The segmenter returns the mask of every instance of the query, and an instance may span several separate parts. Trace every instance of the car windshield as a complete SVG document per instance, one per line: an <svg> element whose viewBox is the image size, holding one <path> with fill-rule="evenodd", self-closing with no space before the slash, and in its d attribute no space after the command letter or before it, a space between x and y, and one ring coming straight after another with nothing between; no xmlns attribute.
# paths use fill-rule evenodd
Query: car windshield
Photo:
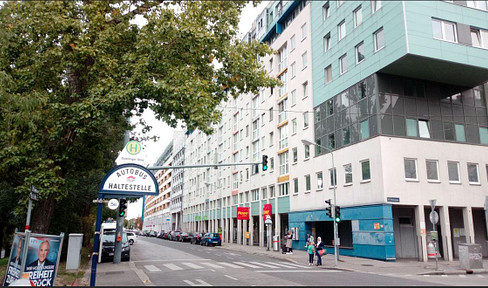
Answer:
<svg viewBox="0 0 488 288"><path fill-rule="evenodd" d="M104 233L102 237L102 243L111 244L113 244L115 240L115 233L113 232L107 232L109 233ZM122 243L126 243L127 241L127 235L126 233L122 233Z"/></svg>

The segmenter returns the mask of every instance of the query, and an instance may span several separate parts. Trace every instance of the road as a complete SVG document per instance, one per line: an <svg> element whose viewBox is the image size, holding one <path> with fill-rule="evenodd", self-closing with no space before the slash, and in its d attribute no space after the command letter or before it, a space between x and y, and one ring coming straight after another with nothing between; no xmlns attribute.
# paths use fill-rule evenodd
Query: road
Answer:
<svg viewBox="0 0 488 288"><path fill-rule="evenodd" d="M126 279L121 275L120 279L121 283L108 283L100 276L97 281L97 286L112 285L142 285L141 279L147 278L151 281L145 284L161 286L266 286L327 286L331 285L366 286L436 286L440 285L455 286L480 285L487 286L488 280L484 275L439 275L435 276L403 275L382 275L380 270L376 273L364 273L325 269L304 264L297 264L265 256L236 252L218 247L205 247L155 238L139 237L138 242L131 246L131 264L138 271L139 279ZM102 263L101 265L115 265L111 263Z"/></svg>

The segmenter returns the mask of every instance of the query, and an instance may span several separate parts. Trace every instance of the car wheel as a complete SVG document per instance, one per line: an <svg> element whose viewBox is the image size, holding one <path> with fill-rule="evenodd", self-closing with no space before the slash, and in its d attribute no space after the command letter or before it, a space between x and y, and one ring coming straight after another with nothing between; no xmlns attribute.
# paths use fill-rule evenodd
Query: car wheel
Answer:
<svg viewBox="0 0 488 288"><path fill-rule="evenodd" d="M133 245L134 244L134 240L132 239L130 239L129 242L130 245Z"/></svg>

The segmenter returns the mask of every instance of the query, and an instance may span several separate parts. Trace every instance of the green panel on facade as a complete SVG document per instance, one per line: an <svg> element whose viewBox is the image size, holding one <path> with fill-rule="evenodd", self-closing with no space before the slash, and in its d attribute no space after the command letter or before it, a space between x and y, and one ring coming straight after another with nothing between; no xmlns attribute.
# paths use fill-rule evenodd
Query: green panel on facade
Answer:
<svg viewBox="0 0 488 288"><path fill-rule="evenodd" d="M278 213L289 213L290 211L290 197L288 196L284 196L286 197L278 197Z"/></svg>

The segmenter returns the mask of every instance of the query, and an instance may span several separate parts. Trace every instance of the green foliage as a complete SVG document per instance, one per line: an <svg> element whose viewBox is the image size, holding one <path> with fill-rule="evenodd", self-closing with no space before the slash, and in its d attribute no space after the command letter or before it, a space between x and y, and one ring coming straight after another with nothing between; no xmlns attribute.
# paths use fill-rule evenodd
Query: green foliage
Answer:
<svg viewBox="0 0 488 288"><path fill-rule="evenodd" d="M55 203L63 203L70 209L55 207L67 213L80 213L73 221L83 223L91 201L96 194L101 178L112 167L118 151L122 148L124 131L131 128L126 120L128 116L139 115L148 107L154 110L158 118L175 127L178 120L184 120L188 129L198 128L208 133L212 131L210 125L219 122L221 115L216 109L218 104L242 93L257 93L260 87L276 86L281 82L267 75L256 58L273 52L269 46L256 42L243 44L236 36L240 13L247 1L174 1L170 2L154 1L6 1L0 9L0 160L0 173L6 182L14 188L17 194L17 215L24 213L31 184L39 188L41 201L37 203L33 225L41 232L47 232ZM144 16L148 24L140 27L131 22L137 16Z"/></svg>

